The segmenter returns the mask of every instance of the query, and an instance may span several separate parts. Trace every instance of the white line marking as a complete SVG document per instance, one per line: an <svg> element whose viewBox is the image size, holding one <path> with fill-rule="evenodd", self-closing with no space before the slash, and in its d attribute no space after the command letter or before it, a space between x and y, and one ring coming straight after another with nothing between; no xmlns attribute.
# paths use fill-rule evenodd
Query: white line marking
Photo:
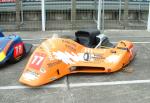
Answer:
<svg viewBox="0 0 150 103"><path fill-rule="evenodd" d="M150 38L150 36L109 36L109 38ZM28 39L21 39L24 41L34 41L45 40L53 37L48 37L46 38L40 38ZM72 38L73 38L73 37L72 36ZM70 39L71 39L71 38L70 37Z"/></svg>
<svg viewBox="0 0 150 103"><path fill-rule="evenodd" d="M134 42L132 43L139 44L150 44L150 42Z"/></svg>
<svg viewBox="0 0 150 103"><path fill-rule="evenodd" d="M139 84L150 83L150 80L132 80L130 81L117 81L107 82L103 82L89 83L74 83L68 84L70 88L84 87L88 87L101 86L107 86L122 85L135 84ZM53 88L66 88L67 87L66 84L51 84L47 86L35 87L21 86L0 86L0 90L8 90L23 89L40 88L44 89Z"/></svg>
<svg viewBox="0 0 150 103"><path fill-rule="evenodd" d="M150 36L107 36L110 38L150 38Z"/></svg>
<svg viewBox="0 0 150 103"><path fill-rule="evenodd" d="M34 47L41 45L39 44L32 44L34 46L36 46Z"/></svg>
<svg viewBox="0 0 150 103"><path fill-rule="evenodd" d="M150 42L133 42L131 43L138 44L150 44ZM119 43L117 42L111 42L114 43Z"/></svg>
<svg viewBox="0 0 150 103"><path fill-rule="evenodd" d="M138 44L150 44L150 42L133 42L131 43ZM33 46L39 46L41 44L35 44L37 43L33 44ZM114 43L119 43L117 42L111 42Z"/></svg>
<svg viewBox="0 0 150 103"><path fill-rule="evenodd" d="M150 83L150 80L133 80L131 81L118 81L108 82L104 82L90 83L80 83L74 84L70 84L70 87L87 87L100 86L107 86L120 85L134 84L139 84Z"/></svg>
<svg viewBox="0 0 150 103"><path fill-rule="evenodd" d="M21 39L24 41L31 41L35 40L36 41L41 40L45 40L49 38L36 38L34 39Z"/></svg>
<svg viewBox="0 0 150 103"><path fill-rule="evenodd" d="M34 87L24 86L0 86L0 90L8 90L21 89L26 89L39 88L45 89L48 88L62 88L67 86L64 84L53 84L51 85L38 87Z"/></svg>

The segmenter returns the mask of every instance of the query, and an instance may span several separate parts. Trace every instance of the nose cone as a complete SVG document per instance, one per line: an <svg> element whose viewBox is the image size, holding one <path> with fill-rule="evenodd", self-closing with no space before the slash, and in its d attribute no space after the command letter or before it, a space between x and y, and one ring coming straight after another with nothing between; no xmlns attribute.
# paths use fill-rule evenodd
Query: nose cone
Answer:
<svg viewBox="0 0 150 103"><path fill-rule="evenodd" d="M25 71L20 78L19 81L20 82L23 84L31 86L39 86L43 84L39 74L36 73L31 71Z"/></svg>
<svg viewBox="0 0 150 103"><path fill-rule="evenodd" d="M33 53L28 62L19 80L22 84L25 84L29 86L40 86L47 83L51 82L58 78L57 70L60 66L61 62L57 60L50 60L49 56L44 52L40 52L38 51L37 53L37 51Z"/></svg>
<svg viewBox="0 0 150 103"><path fill-rule="evenodd" d="M48 69L46 63L47 65L47 57L46 53L42 52L34 52L30 58L27 64L25 69L20 78L19 81L20 82L27 85L32 86L39 86L47 82L48 82L48 78L45 77L48 76L47 73L48 70L46 69Z"/></svg>

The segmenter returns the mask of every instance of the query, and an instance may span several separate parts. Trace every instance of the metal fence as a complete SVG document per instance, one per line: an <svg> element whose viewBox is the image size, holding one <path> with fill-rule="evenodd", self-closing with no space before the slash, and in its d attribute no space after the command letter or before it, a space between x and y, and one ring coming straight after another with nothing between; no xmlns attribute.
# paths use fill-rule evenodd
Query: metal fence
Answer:
<svg viewBox="0 0 150 103"><path fill-rule="evenodd" d="M46 30L56 30L73 29L92 28L96 28L97 26L98 12L98 0L45 0L46 26ZM41 7L41 0L23 0L19 2L18 7L17 6L15 2L1 2L0 0L0 28L7 30L41 30L42 26ZM101 23L102 29L146 29L147 24L148 10L148 6L149 6L147 1L144 1L130 0L128 8L129 11L128 16L128 25L129 26L125 27L123 18L124 16L124 2L120 0L102 0L104 1L102 10L103 11L101 17L102 22ZM15 11L19 8L19 14Z"/></svg>
<svg viewBox="0 0 150 103"><path fill-rule="evenodd" d="M9 30L12 30L16 28L16 26L15 28L16 22L15 23L16 19L16 15L15 8L15 3L2 3L1 1L0 6L0 29L9 28L11 29ZM11 7L11 10L7 8L7 7Z"/></svg>

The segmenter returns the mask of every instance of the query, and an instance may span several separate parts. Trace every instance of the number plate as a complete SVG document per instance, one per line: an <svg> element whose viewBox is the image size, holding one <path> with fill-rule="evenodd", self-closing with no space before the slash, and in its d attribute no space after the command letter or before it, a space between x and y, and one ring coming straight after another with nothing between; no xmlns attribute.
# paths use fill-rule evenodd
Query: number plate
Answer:
<svg viewBox="0 0 150 103"><path fill-rule="evenodd" d="M32 58L29 66L36 69L40 69L41 66L46 56L46 54L42 53L35 53Z"/></svg>
<svg viewBox="0 0 150 103"><path fill-rule="evenodd" d="M17 44L14 46L14 58L16 58L22 55L24 50L23 49L23 43L22 42Z"/></svg>

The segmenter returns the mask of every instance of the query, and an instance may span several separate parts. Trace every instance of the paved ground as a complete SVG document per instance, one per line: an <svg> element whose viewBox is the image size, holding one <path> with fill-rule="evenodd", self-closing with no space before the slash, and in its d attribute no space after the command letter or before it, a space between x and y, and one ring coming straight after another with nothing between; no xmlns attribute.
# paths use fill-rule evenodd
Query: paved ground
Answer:
<svg viewBox="0 0 150 103"><path fill-rule="evenodd" d="M149 89L150 85L150 33L143 31L122 31L108 30L103 32L110 37L111 41L115 42L119 40L124 39L131 40L136 43L137 55L133 62L125 68L125 70L110 74L76 74L67 76L55 82L39 88L28 88L17 82L28 60L29 56L25 59L18 63L13 65L9 65L0 69L0 103L150 103L150 93ZM63 35L68 35L69 37L73 37L74 31L49 31L45 32L17 32L17 34L21 35L24 40L34 44L38 44L43 41L38 38L46 38L51 36L55 33ZM35 38L37 40L31 40ZM6 34L11 34L7 32Z"/></svg>

